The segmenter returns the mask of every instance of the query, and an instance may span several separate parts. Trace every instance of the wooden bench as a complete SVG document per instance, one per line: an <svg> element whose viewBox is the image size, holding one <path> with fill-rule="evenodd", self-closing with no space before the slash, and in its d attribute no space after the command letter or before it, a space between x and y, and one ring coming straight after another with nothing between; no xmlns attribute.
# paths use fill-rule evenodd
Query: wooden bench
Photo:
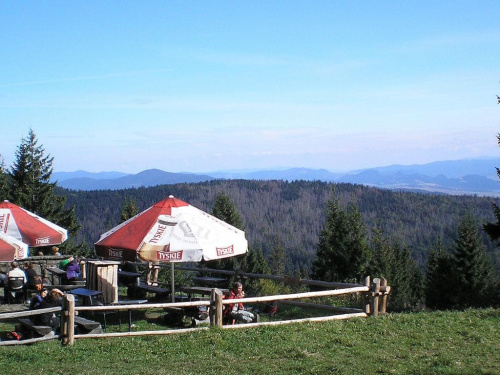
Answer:
<svg viewBox="0 0 500 375"><path fill-rule="evenodd" d="M103 329L102 328L101 323L84 318L79 316L75 316L74 318L75 328L75 333L80 334L98 334L103 333Z"/></svg>
<svg viewBox="0 0 500 375"><path fill-rule="evenodd" d="M36 325L31 319L27 318L21 318L23 319L18 319L19 324L21 325L24 331L27 331L30 337L28 338L32 338L35 334L39 337L50 337L55 336L52 326L48 326Z"/></svg>

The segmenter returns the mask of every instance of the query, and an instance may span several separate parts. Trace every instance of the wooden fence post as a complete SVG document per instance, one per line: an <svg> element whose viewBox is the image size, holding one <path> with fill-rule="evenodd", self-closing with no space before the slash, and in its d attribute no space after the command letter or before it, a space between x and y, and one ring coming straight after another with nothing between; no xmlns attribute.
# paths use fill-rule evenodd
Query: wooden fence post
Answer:
<svg viewBox="0 0 500 375"><path fill-rule="evenodd" d="M63 323L62 322L63 337L62 344L65 345L70 345L70 346L74 344L74 332L75 326L74 328L75 316L75 299L74 295L70 294L66 294L65 297L64 310L63 308L61 316Z"/></svg>
<svg viewBox="0 0 500 375"><path fill-rule="evenodd" d="M212 289L211 293L210 306L210 324L215 326L222 327L222 317L223 303L222 305L223 295L221 289Z"/></svg>
<svg viewBox="0 0 500 375"><path fill-rule="evenodd" d="M371 304L370 296L369 292L366 292L362 294L362 308L364 312L368 315L372 314L371 313ZM368 287L369 289L371 286L371 280L370 276L367 276L364 280L364 286Z"/></svg>
<svg viewBox="0 0 500 375"><path fill-rule="evenodd" d="M388 296L390 289L391 288L387 286L387 279L383 278L380 278L380 289L382 293L380 307L379 311L381 315L385 315L387 311L387 302Z"/></svg>
<svg viewBox="0 0 500 375"><path fill-rule="evenodd" d="M372 314L373 316L377 316L379 312L379 308L380 288L380 280L378 277L373 280L371 293L372 303Z"/></svg>

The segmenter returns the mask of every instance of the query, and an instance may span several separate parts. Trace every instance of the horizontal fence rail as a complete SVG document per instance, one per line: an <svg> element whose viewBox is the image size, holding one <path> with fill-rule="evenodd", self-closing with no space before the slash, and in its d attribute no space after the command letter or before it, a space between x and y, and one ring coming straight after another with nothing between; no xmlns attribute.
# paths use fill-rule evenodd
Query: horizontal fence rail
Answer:
<svg viewBox="0 0 500 375"><path fill-rule="evenodd" d="M65 294L63 308L59 307L47 309L6 313L0 314L0 320L21 318L48 312L61 312L61 334L52 338L60 338L64 345L73 345L76 338L102 338L157 335L167 335L177 333L184 333L208 329L208 327L127 332L75 334L75 317L80 312L90 311L97 312L132 310L166 309L200 306L208 306L210 325L220 327L224 329L236 329L248 327L289 324L305 322L313 322L348 319L373 315L384 314L386 310L387 299L390 289L385 279L374 279L372 283L369 276L364 281L364 285L345 283L333 283L308 280L300 280L301 283L339 289L332 289L308 292L242 298L238 299L225 299L220 289L212 288L210 300L204 300L184 302L156 303L121 305L114 304L101 306L75 306L75 297L71 294ZM285 304L293 304L301 307L322 309L336 312L342 314L309 318L264 322L247 324L223 325L222 320L224 305L238 303L241 302L246 304L266 302L279 302ZM324 297L347 295L350 294L362 294L362 309L324 305L305 302L296 300ZM203 269L210 272L217 271L222 274L235 274L231 271ZM287 278L260 274L274 280L283 281ZM240 276L254 276L255 274L239 273ZM16 343L28 343L37 341L22 340ZM200 270L197 268L181 267L187 270ZM43 337L35 340L39 341L48 340Z"/></svg>

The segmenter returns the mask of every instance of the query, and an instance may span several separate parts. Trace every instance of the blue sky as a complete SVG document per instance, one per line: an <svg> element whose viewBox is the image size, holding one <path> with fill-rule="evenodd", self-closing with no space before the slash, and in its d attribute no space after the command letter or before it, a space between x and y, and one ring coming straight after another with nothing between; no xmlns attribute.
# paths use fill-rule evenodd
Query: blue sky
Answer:
<svg viewBox="0 0 500 375"><path fill-rule="evenodd" d="M500 94L500 1L478 1L225 1L29 1L23 2L6 0L0 3L0 153L10 167L18 145L32 127L46 152L54 157L54 171L117 171L133 173L152 168L175 172L204 172L233 169L259 169L277 167L307 167L341 171L394 164L420 164L436 161L500 155L495 136L500 132L500 108L494 95Z"/></svg>

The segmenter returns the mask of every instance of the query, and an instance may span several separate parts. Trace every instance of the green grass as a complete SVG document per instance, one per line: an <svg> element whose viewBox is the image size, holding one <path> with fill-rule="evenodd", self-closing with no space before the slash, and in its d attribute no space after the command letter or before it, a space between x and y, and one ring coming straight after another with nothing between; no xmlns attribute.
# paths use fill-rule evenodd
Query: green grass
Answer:
<svg viewBox="0 0 500 375"><path fill-rule="evenodd" d="M0 347L0 368L2 374L183 374L395 374L500 374L500 310L486 309L461 312L445 312L402 314L390 314L384 317L269 327L256 327L232 330L213 329L186 334L159 336L77 340L73 347L64 347L57 341L39 343L29 346Z"/></svg>

